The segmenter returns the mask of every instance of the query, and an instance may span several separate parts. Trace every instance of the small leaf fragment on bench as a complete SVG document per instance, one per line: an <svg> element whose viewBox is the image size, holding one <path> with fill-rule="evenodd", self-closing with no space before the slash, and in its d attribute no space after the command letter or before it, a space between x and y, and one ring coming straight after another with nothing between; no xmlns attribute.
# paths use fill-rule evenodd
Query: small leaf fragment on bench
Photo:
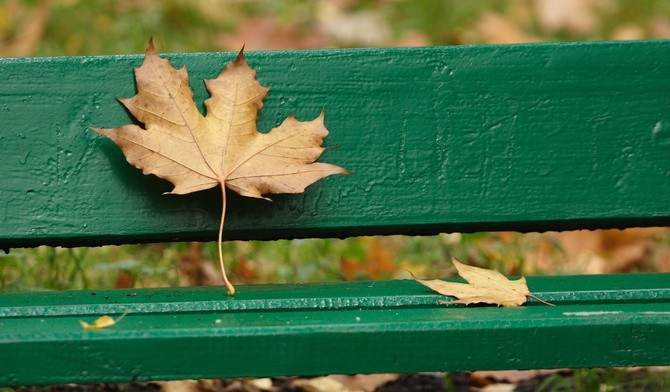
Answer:
<svg viewBox="0 0 670 392"><path fill-rule="evenodd" d="M299 121L292 115L268 133L259 133L255 123L269 88L261 86L256 79L256 71L249 67L241 50L236 60L226 66L217 78L204 81L211 96L205 103L207 113L205 117L199 112L190 88L186 68L174 69L168 59L159 57L150 39L144 62L135 72L138 93L133 98L118 99L145 128L133 124L111 129L91 128L114 141L122 150L128 162L142 170L144 174L152 174L172 182L174 188L169 194L186 194L219 186L223 193L222 208L218 239L221 271L229 294L234 294L234 287L226 277L221 246L226 207L226 188L244 196L270 200L265 194L288 193L303 193L306 187L318 180L333 174L348 174L347 170L331 164L315 162L324 150L322 143L328 132L324 124L324 112L311 121Z"/></svg>
<svg viewBox="0 0 670 392"><path fill-rule="evenodd" d="M468 283L449 282L441 280L428 280L414 279L418 282L443 295L457 298L457 300L449 303L466 304L483 303L506 307L515 307L523 305L529 296L549 305L553 305L540 300L531 294L527 285L525 277L512 281L497 271L493 270L470 266L461 263L456 260L451 259L460 276L465 279Z"/></svg>
<svg viewBox="0 0 670 392"><path fill-rule="evenodd" d="M128 313L126 310L116 321L111 317L107 315L104 315L96 319L92 325L84 321L80 320L79 322L84 330L96 330L105 328L110 327L114 325L123 319Z"/></svg>

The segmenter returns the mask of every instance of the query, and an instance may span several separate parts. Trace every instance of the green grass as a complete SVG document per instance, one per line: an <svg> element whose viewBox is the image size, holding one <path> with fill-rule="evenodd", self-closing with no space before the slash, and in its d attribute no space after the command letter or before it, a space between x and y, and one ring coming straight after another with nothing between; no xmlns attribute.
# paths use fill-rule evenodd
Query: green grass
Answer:
<svg viewBox="0 0 670 392"><path fill-rule="evenodd" d="M0 291L13 291L115 288L120 278L126 281L130 278L134 287L176 286L185 284L184 277L180 275L180 265L185 258L196 258L198 262L208 263L218 272L218 257L215 243L207 243L193 255L187 243L110 246L91 248L64 248L42 247L34 249L14 249L7 255L0 253ZM237 241L225 242L223 246L225 263L236 282L259 283L289 283L343 280L340 264L342 257L361 264L369 261L371 240L364 241L356 238L342 240L334 239L312 239L269 241ZM408 276L400 267L415 265L429 275L439 277L448 266L445 261L450 254L465 255L465 248L462 241L451 243L447 235L428 237L400 237L377 238L371 241L381 241L388 250L388 256L396 267L393 272ZM247 271L253 269L253 276L235 276L235 271L243 268ZM362 274L355 277L365 279L371 276Z"/></svg>
<svg viewBox="0 0 670 392"><path fill-rule="evenodd" d="M272 15L280 26L294 26L307 36L319 34L319 22L331 16L325 1L299 1L245 0L222 2L171 0L148 2L112 1L55 0L48 3L48 16L40 25L42 33L33 51L35 55L46 56L142 53L147 37L154 36L164 52L217 51L225 48L220 37L233 34L251 18L261 15ZM510 1L498 0L483 2L451 0L423 1L404 0L386 1L364 0L352 2L340 11L352 14L365 12L381 16L389 28L391 35L385 45L394 45L409 32L421 34L429 45L445 45L469 43L486 43L487 39L480 34L478 24L484 15L493 14L503 16L517 30L543 41L574 41L610 39L619 28L632 25L640 30L643 38L654 38L655 27L670 15L670 2L660 0L589 2L590 6L585 8L597 21L593 28L582 30L568 27L552 28L541 21L535 1ZM32 0L0 2L0 43L21 37L21 29L37 19L34 12L42 2ZM322 45L333 47L344 46L359 46L365 41L353 39L347 42L326 36ZM288 37L286 43L287 48L295 44ZM272 32L268 32L268 40L272 39Z"/></svg>
<svg viewBox="0 0 670 392"><path fill-rule="evenodd" d="M598 392L653 391L664 391L670 389L670 372L653 371L626 369L578 369L566 374L557 373L546 378L539 383L534 390L538 392L567 392L571 391Z"/></svg>
<svg viewBox="0 0 670 392"><path fill-rule="evenodd" d="M433 236L397 236L338 239L310 239L267 241L237 241L223 242L223 252L226 266L235 283L300 283L368 279L409 278L408 270L421 277L434 278L454 275L455 271L448 260L453 257L470 264L496 269L508 275L571 274L583 272L578 266L570 262L559 238L553 233L503 233L445 234ZM175 243L130 245L81 248L40 247L35 249L14 249L8 254L0 253L0 291L18 291L178 286L190 284L188 267L195 265L214 279L218 279L218 259L216 242L204 243ZM644 271L656 271L662 264L670 243L670 230L666 230L649 245L650 253L642 266ZM539 265L535 262L540 255L551 262L547 265ZM206 279L195 284L206 284Z"/></svg>

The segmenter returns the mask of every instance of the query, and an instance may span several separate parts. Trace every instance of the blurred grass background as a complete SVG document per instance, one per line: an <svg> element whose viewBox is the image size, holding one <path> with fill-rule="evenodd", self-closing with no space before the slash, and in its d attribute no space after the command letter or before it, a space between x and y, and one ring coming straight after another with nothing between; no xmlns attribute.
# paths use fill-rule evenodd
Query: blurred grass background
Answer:
<svg viewBox="0 0 670 392"><path fill-rule="evenodd" d="M267 50L385 46L453 45L555 41L670 38L670 2L662 0L630 1L603 0L443 1L418 0L250 1L175 0L157 1L7 0L0 2L0 56L11 57L143 53L147 37L155 37L161 52L236 51L245 43L247 50ZM429 237L370 237L341 240L325 239L261 242L226 242L224 254L235 283L303 282L362 279L407 278L406 268L421 276L440 277L453 274L448 261L451 255L471 264L496 268L508 274L553 274L670 271L670 231L666 228L526 234L510 233L445 234ZM142 287L220 284L214 243L175 243L68 249L59 248L15 249L8 255L0 253L0 291Z"/></svg>

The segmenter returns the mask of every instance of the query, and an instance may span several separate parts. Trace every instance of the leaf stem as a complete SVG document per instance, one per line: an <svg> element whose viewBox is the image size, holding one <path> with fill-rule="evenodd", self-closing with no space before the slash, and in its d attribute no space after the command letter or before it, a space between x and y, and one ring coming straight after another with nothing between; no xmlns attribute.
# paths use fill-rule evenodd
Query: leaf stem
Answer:
<svg viewBox="0 0 670 392"><path fill-rule="evenodd" d="M549 306L556 306L555 304L547 302L532 294L528 294L527 296L536 300L538 300L537 301Z"/></svg>
<svg viewBox="0 0 670 392"><path fill-rule="evenodd" d="M225 269L222 248L222 236L225 217L226 209L226 191L225 186L222 182L221 186L222 194L222 210L219 230L218 235L218 252L220 267L222 274L223 279L227 289L228 295L233 296L235 293L235 289L232 283L228 280Z"/></svg>

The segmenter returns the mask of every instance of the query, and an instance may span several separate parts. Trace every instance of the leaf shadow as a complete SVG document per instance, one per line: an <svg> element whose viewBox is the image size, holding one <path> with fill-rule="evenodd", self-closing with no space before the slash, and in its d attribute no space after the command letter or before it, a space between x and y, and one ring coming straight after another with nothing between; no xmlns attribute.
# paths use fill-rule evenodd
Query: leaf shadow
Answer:
<svg viewBox="0 0 670 392"><path fill-rule="evenodd" d="M154 175L147 175L127 162L121 150L111 141L101 137L95 142L108 162L103 165L109 172L113 180L106 181L119 198L128 199L142 206L143 211L148 211L149 217L159 218L174 222L188 222L188 231L202 233L207 241L215 237L219 225L222 203L222 195L219 187L184 195L165 194L174 189L171 183ZM244 234L272 219L286 204L286 198L296 195L272 195L273 202L241 196L227 189L227 210L224 230L226 239L236 239L251 236L251 234Z"/></svg>

